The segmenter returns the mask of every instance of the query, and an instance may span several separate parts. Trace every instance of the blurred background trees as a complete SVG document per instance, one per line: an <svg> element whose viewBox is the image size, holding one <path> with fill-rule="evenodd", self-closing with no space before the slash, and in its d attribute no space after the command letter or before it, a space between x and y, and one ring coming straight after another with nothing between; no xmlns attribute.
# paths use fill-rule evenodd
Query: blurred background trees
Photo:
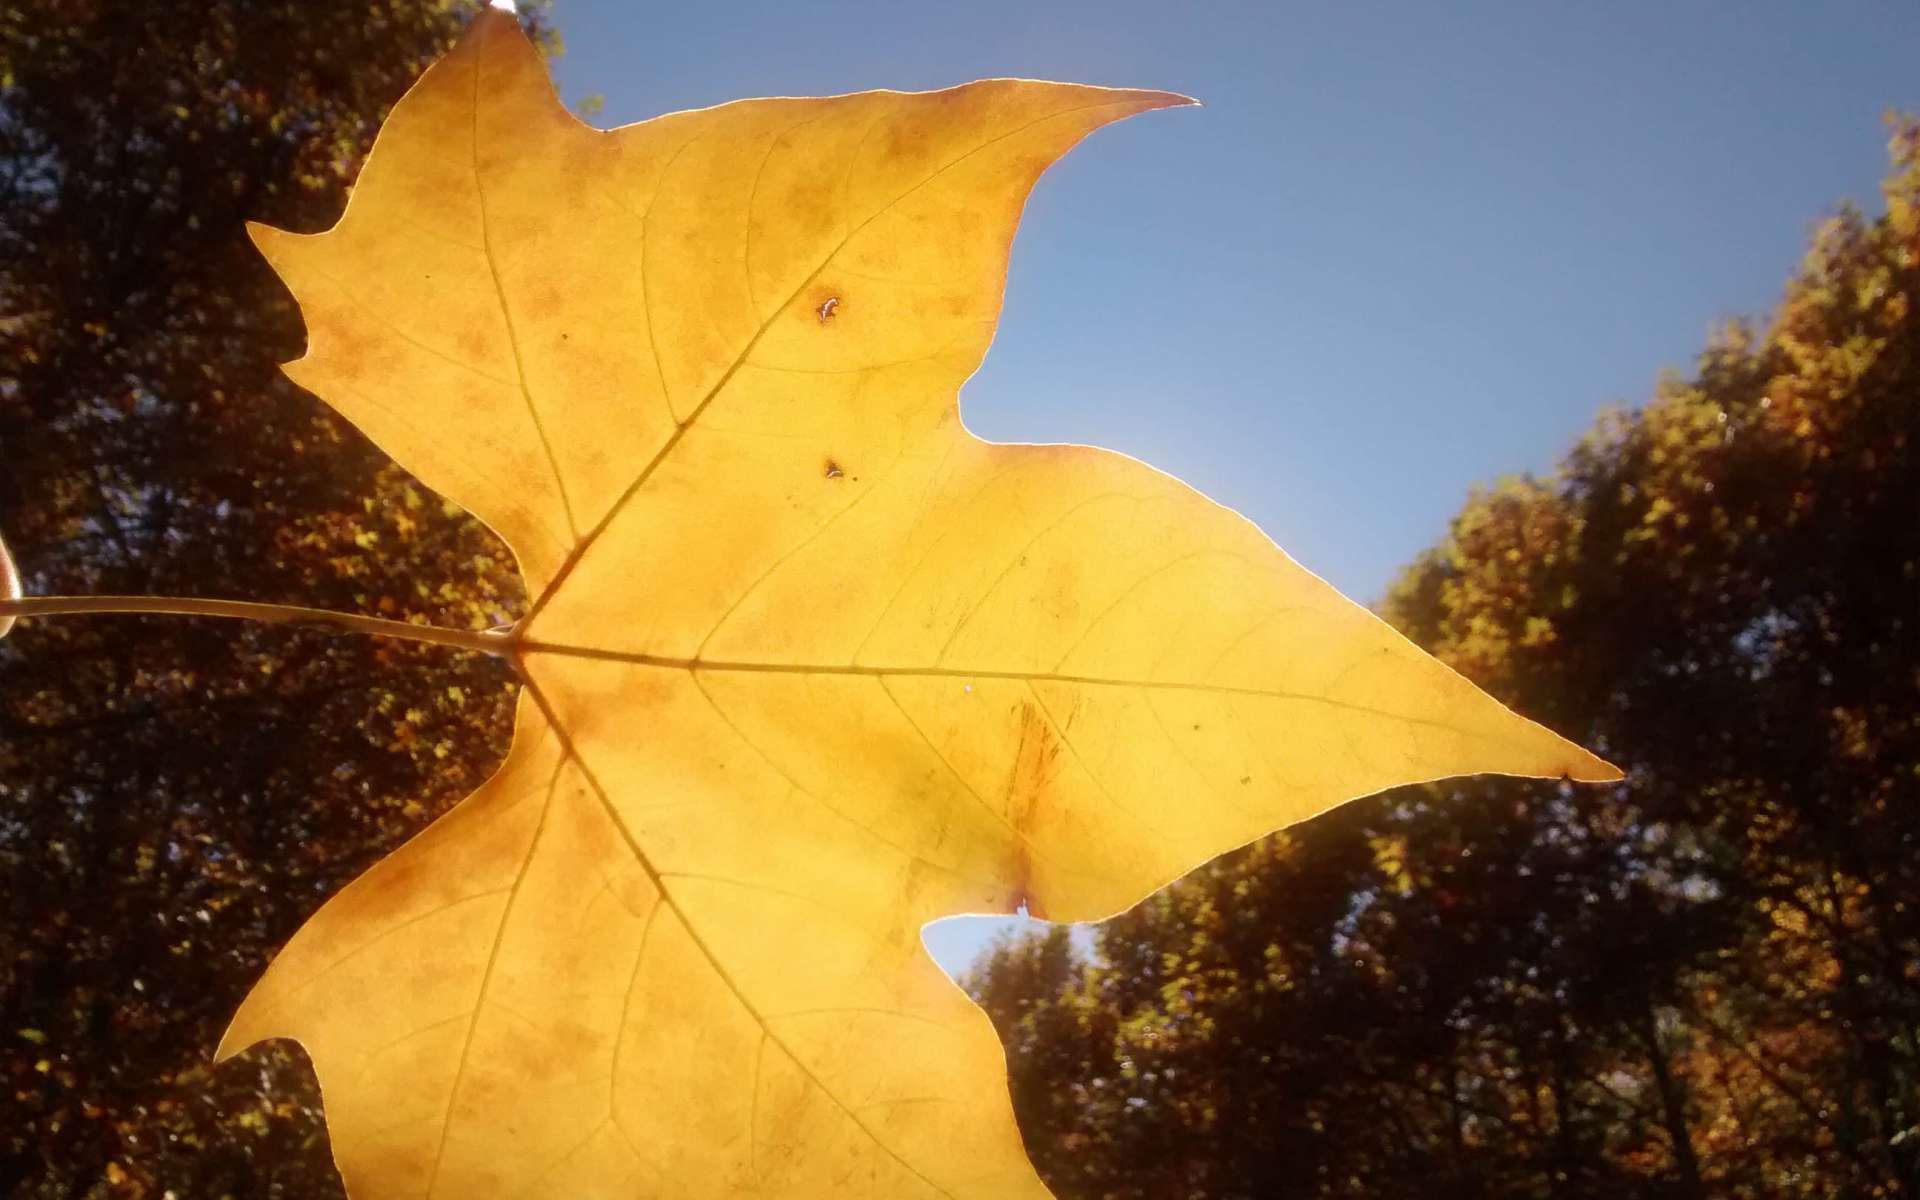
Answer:
<svg viewBox="0 0 1920 1200"><path fill-rule="evenodd" d="M339 5L273 0L19 0L0 9L0 519L33 593L121 592L256 597L480 627L508 618L520 597L510 558L485 530L412 484L275 367L302 352L304 330L290 299L243 234L248 219L308 231L332 225L384 111L464 27L476 5L425 0ZM376 642L224 623L116 618L23 623L0 648L0 1196L338 1196L305 1063L267 1052L212 1071L209 1053L240 997L272 952L326 895L486 776L504 742L512 679L497 663Z"/></svg>
<svg viewBox="0 0 1920 1200"><path fill-rule="evenodd" d="M1099 929L1086 954L1062 929L998 945L968 980L1008 1041L1016 1104L1042 1171L1064 1197L1673 1197L1897 1197L1920 1189L1920 466L1920 124L1896 123L1883 218L1847 211L1825 223L1769 326L1725 328L1687 379L1670 378L1642 411L1605 415L1550 479L1512 479L1471 497L1441 545L1404 570L1383 609L1409 636L1514 706L1612 757L1630 774L1611 790L1488 778L1400 791L1357 803L1220 860Z"/></svg>
<svg viewBox="0 0 1920 1200"><path fill-rule="evenodd" d="M1062 930L1000 945L969 979L1009 1043L1016 1105L1041 1168L1063 1197L1733 1198L1903 1196L1920 1183L1920 484L1912 444L1920 402L1920 130L1896 126L1885 217L1846 212L1827 223L1769 325L1731 327L1641 412L1606 416L1551 479L1510 480L1470 499L1445 543L1408 568L1383 608L1411 636L1519 708L1612 755L1631 775L1615 790L1478 779L1363 800L1212 864L1077 944ZM0 11L0 517L33 591L245 595L484 628L522 602L510 559L486 531L421 490L276 371L302 348L298 313L240 232L247 219L308 231L331 225L384 110L466 22L471 4L395 0L349 7L278 0L19 0ZM223 1023L269 955L324 897L485 777L503 747L512 680L498 664L427 649L245 625L117 618L24 623L0 650L0 1194L24 1197L337 1197L309 1074L294 1053L258 1052L216 1071L206 1065Z"/></svg>

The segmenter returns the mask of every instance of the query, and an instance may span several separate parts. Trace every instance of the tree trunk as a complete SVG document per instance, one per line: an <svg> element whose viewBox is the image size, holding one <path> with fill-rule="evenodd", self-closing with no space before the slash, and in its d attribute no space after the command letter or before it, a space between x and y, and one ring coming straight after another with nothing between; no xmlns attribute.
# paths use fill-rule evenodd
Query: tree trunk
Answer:
<svg viewBox="0 0 1920 1200"><path fill-rule="evenodd" d="M1706 1196L1685 1113L1685 1098L1683 1084L1673 1076L1667 1055L1660 1041L1656 1015L1652 1000L1647 997L1641 1013L1641 1032L1661 1098L1663 1123L1672 1145L1676 1171L1681 1185L1678 1194L1688 1200L1705 1200Z"/></svg>

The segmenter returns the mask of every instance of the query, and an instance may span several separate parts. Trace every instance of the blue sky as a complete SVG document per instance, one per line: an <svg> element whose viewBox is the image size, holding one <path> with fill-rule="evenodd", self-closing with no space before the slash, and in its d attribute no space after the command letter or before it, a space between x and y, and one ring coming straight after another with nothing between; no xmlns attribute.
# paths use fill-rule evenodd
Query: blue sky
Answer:
<svg viewBox="0 0 1920 1200"><path fill-rule="evenodd" d="M1920 2L1546 4L1039 2L846 3L836 0L655 5L623 0L552 0L567 49L556 70L566 100L600 94L604 125L750 96L828 94L879 87L919 90L1004 75L1186 91L1206 107L1151 114L1098 133L1041 181L1016 244L1001 330L984 367L962 393L968 427L993 440L1078 441L1120 449L1170 471L1252 518L1300 561L1361 601L1377 599L1396 567L1439 538L1473 482L1547 469L1604 405L1641 403L1663 368L1686 368L1717 321L1770 308L1817 219L1848 198L1878 213L1887 108L1920 109ZM942 923L928 937L943 965L963 967L987 934L985 923Z"/></svg>

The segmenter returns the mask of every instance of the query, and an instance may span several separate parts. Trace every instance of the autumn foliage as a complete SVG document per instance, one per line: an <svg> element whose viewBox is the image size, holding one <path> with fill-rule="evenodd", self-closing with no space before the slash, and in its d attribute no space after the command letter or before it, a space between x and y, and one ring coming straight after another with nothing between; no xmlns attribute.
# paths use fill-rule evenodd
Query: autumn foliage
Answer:
<svg viewBox="0 0 1920 1200"><path fill-rule="evenodd" d="M1444 542L1404 571L1384 606L1393 622L1494 693L1615 757L1630 774L1624 789L1596 793L1499 779L1400 791L1349 807L1216 863L1100 928L1089 959L1062 932L1000 946L971 980L1011 1047L1016 1103L1042 1171L1062 1195L1096 1197L1802 1197L1911 1195L1920 1179L1920 565L1920 314L1920 125L1896 124L1882 218L1847 210L1825 222L1770 322L1723 329L1689 378L1670 377L1642 410L1604 415L1552 477L1507 480L1471 497Z"/></svg>

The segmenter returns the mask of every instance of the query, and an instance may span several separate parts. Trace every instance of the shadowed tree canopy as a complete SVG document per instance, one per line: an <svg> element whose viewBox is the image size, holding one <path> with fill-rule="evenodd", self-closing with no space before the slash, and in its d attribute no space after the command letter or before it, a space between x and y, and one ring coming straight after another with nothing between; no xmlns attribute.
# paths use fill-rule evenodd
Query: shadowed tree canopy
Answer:
<svg viewBox="0 0 1920 1200"><path fill-rule="evenodd" d="M1042 1172L1064 1197L1739 1197L1909 1196L1920 1183L1920 524L1920 313L1920 125L1895 124L1884 217L1844 210L1823 224L1770 323L1718 333L1690 378L1670 377L1642 410L1605 415L1550 479L1512 479L1472 496L1440 545L1403 572L1384 610L1410 636L1506 701L1622 763L1628 783L1600 791L1495 779L1402 791L1350 806L1216 863L1099 929L1092 958L1078 956L1064 931L1000 945L979 963L970 984L1009 1042L1017 1109Z"/></svg>
<svg viewBox="0 0 1920 1200"><path fill-rule="evenodd" d="M302 350L303 327L289 297L243 234L246 219L307 231L332 225L385 110L466 25L476 5L413 0L349 6L278 1L25 0L0 15L0 522L31 592L208 595L283 601L475 628L509 619L522 601L510 558L483 527L422 491L277 369ZM266 1051L214 1072L207 1065L222 1028L267 958L329 893L486 776L505 742L512 685L491 660L313 632L174 618L24 622L0 647L0 904L0 1194L19 1196L338 1196L310 1085L286 1102L306 1065Z"/></svg>

